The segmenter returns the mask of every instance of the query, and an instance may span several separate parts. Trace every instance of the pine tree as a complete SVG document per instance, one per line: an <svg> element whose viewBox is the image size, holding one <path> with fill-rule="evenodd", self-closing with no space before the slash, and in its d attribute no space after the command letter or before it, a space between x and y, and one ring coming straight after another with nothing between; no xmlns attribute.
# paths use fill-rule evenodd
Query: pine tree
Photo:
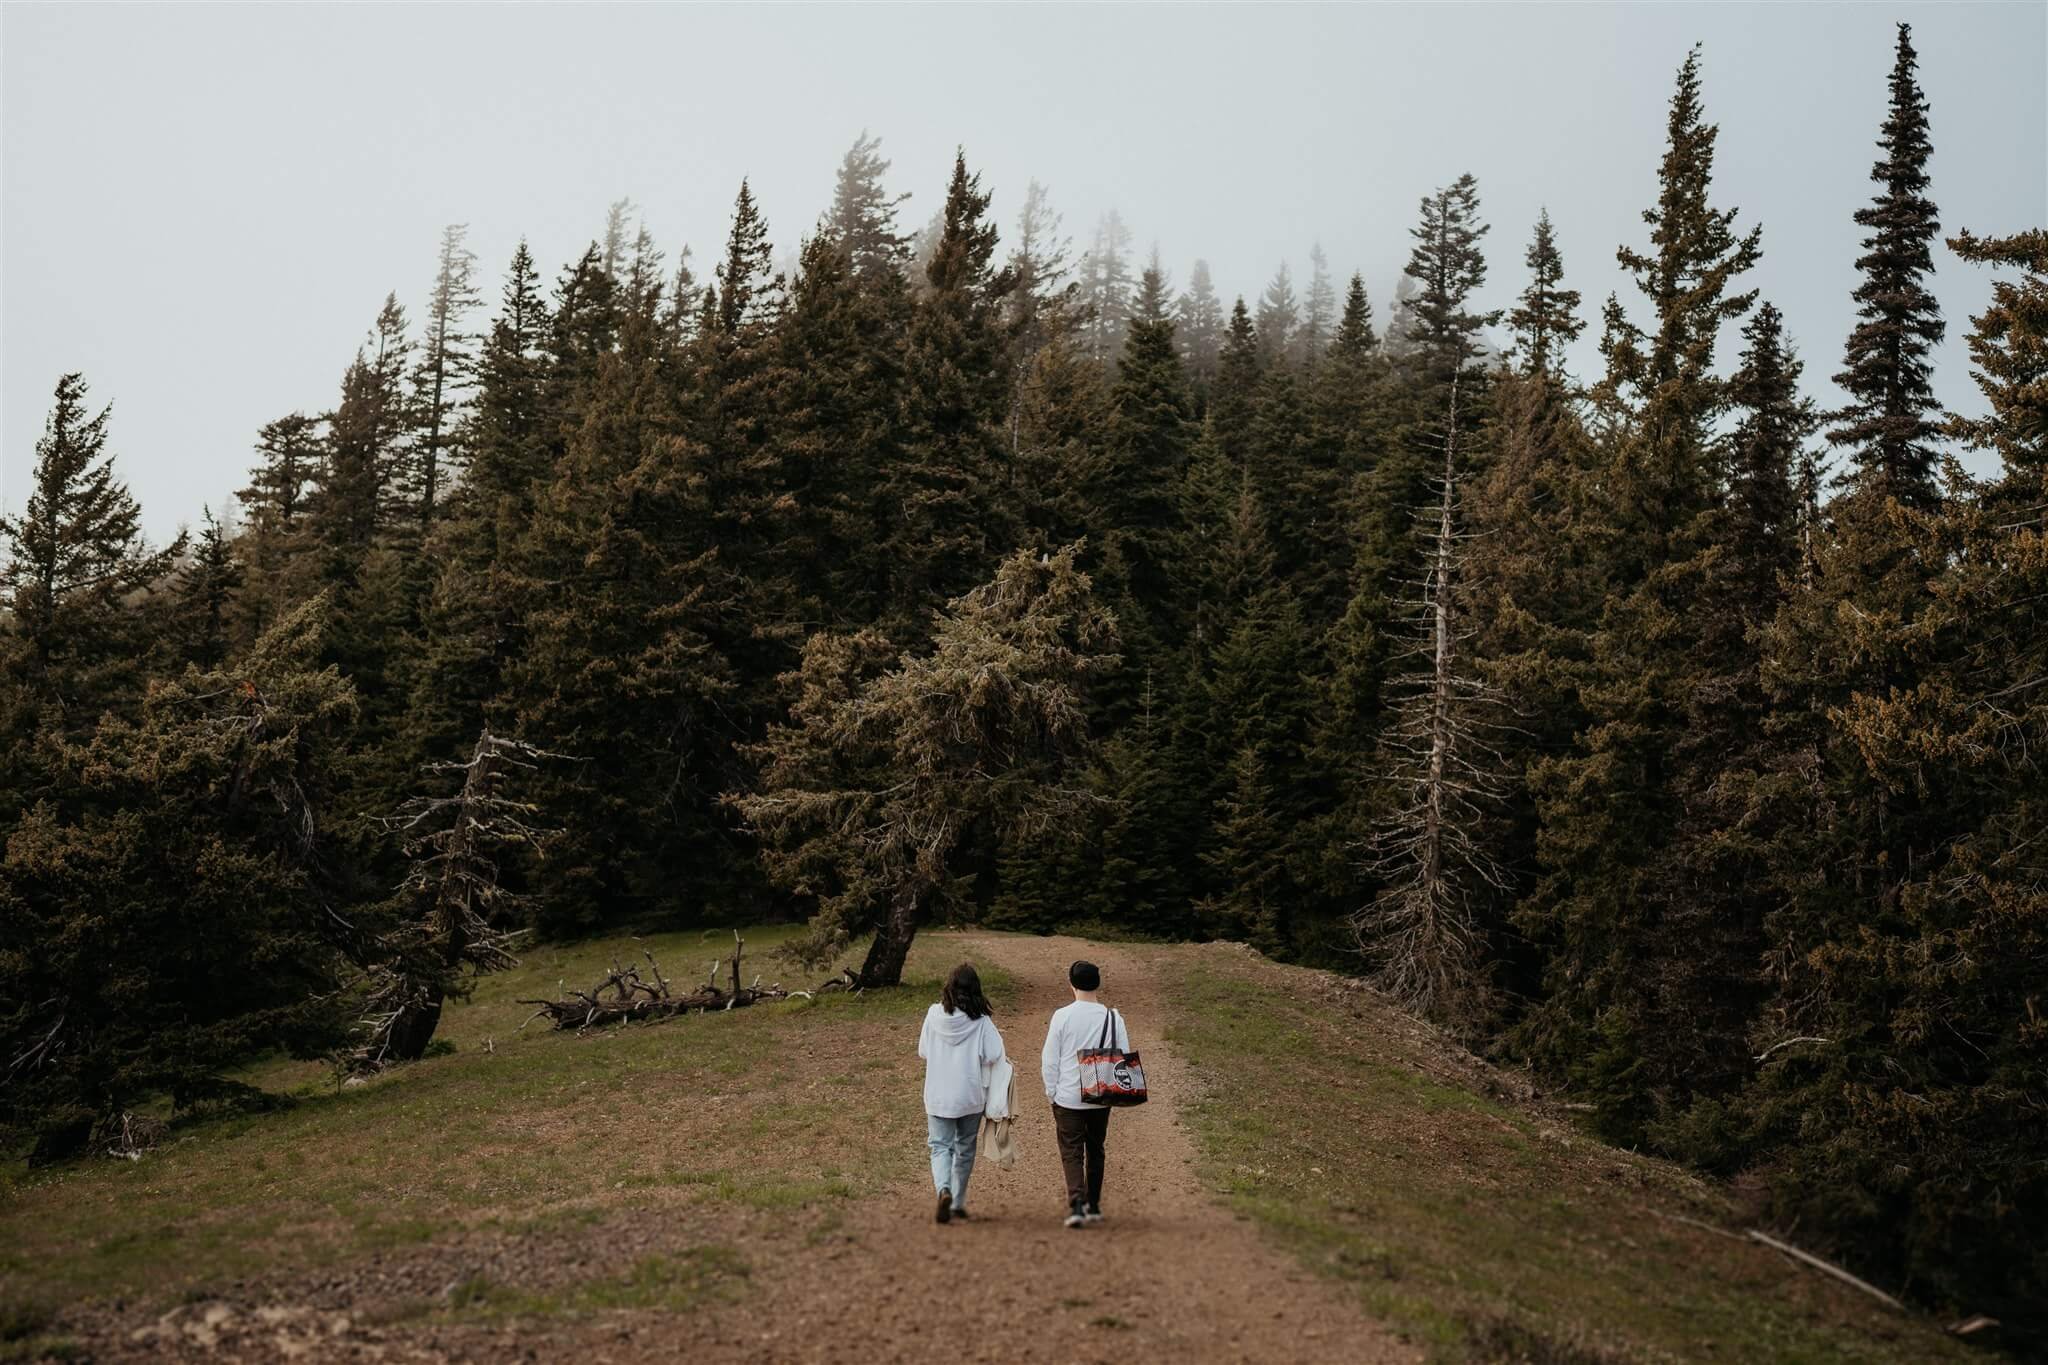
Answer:
<svg viewBox="0 0 2048 1365"><path fill-rule="evenodd" d="M1108 364L1121 350L1130 314L1132 278L1129 250L1133 235L1115 210L1110 211L1099 221L1090 249L1082 258L1080 303L1087 312L1085 327L1090 353L1098 362Z"/></svg>
<svg viewBox="0 0 2048 1365"><path fill-rule="evenodd" d="M1282 261L1260 298L1255 320L1263 367L1269 370L1287 363L1293 353L1301 320L1300 305L1294 290L1289 265Z"/></svg>
<svg viewBox="0 0 2048 1365"><path fill-rule="evenodd" d="M317 478L325 463L325 438L318 421L298 411L266 424L258 433L255 451L259 461L251 471L249 485L235 494L243 509L243 531L236 546L249 571L239 601L241 621L233 633L238 644L252 641L313 592L320 568L307 553L306 518Z"/></svg>
<svg viewBox="0 0 2048 1365"><path fill-rule="evenodd" d="M237 492L253 533L267 532L287 537L298 530L309 488L322 460L318 422L297 411L260 428L256 448L260 463L252 470L249 486Z"/></svg>
<svg viewBox="0 0 2048 1365"><path fill-rule="evenodd" d="M228 669L157 683L134 721L107 716L86 743L64 750L55 799L38 801L13 826L0 869L0 1042L9 1058L8 1085L0 1089L0 1133L34 1139L31 1165L75 1155L118 1122L122 1112L161 1095L175 1112L262 1098L229 1073L266 1050L316 1057L341 1041L345 1010L340 974L348 929L328 908L346 894L347 853L329 831L334 772L346 751L354 699L348 683L318 661L321 601L299 608ZM66 391L74 417L82 388L68 375ZM52 433L80 430L69 416Z"/></svg>
<svg viewBox="0 0 2048 1365"><path fill-rule="evenodd" d="M2031 1226L2048 1214L2048 1152L2023 1079L2040 1053L2037 964L2048 951L2048 913L2034 852L2048 833L2039 755L2048 720L2038 681L2048 672L2048 547L2040 521L2048 359L2048 237L2037 231L2002 240L1953 239L1960 256L2020 266L2021 281L2000 280L1970 339L1987 418L1955 421L1956 434L2003 455L2001 476L1984 484L1956 476L1938 506L1915 507L1857 474L1817 533L1812 578L1771 633L1769 685L1782 713L1806 715L1808 827L1779 861L1786 894L1767 922L1769 1002L1752 1035L1759 1061L1740 1110L1742 1155L1777 1174L1770 1186L1776 1215L1821 1225L1852 1266L1869 1275L1904 1280L1944 1307L1979 1302L2011 1324L2015 1340L2041 1340L2042 1266L1999 1247L2002 1228Z"/></svg>
<svg viewBox="0 0 2048 1365"><path fill-rule="evenodd" d="M1472 363L1483 354L1483 329L1499 321L1499 312L1472 312L1473 297L1486 278L1486 264L1479 244L1489 227L1479 221L1476 179L1465 175L1421 200L1411 257L1402 274L1415 288L1396 321L1405 344L1395 360L1397 378L1375 418L1384 428L1367 486L1357 501L1356 554L1350 586L1357 605L1388 611L1426 577L1430 546L1416 535L1418 509L1434 509L1440 501L1442 461L1455 382L1461 466L1454 472L1461 483L1477 463L1477 441L1470 436L1485 408L1486 376ZM1383 617L1375 625L1382 643L1391 639L1392 621ZM1435 527L1438 518L1424 513L1423 528Z"/></svg>
<svg viewBox="0 0 2048 1365"><path fill-rule="evenodd" d="M1288 861L1291 845L1263 759L1255 745L1239 746L1229 762L1227 788L1214 804L1212 840L1200 855L1210 883L1218 889L1196 906L1206 933L1247 942L1267 955L1276 955L1286 946L1289 917Z"/></svg>
<svg viewBox="0 0 2048 1365"><path fill-rule="evenodd" d="M485 560L494 560L530 510L537 489L551 477L553 451L548 430L543 370L552 321L528 247L523 240L514 252L501 294L500 310L482 346L477 363L477 386L463 440L469 457L460 495L485 538L478 551Z"/></svg>
<svg viewBox="0 0 2048 1365"><path fill-rule="evenodd" d="M608 206L600 256L598 265L608 280L616 286L621 283L628 263L627 229L637 206L629 197L622 197Z"/></svg>
<svg viewBox="0 0 2048 1365"><path fill-rule="evenodd" d="M245 580L245 569L224 530L208 508L203 508L203 526L185 562L179 566L172 579L168 653L176 668L189 664L205 672L221 667L229 654L235 601Z"/></svg>
<svg viewBox="0 0 2048 1365"><path fill-rule="evenodd" d="M1712 429L1726 401L1712 367L1721 326L1744 316L1754 304L1755 292L1730 293L1731 285L1761 256L1760 226L1739 239L1732 230L1737 209L1715 210L1709 204L1718 127L1703 122L1698 49L1694 48L1681 67L1671 102L1657 205L1643 214L1651 229L1648 252L1622 246L1616 256L1654 312L1654 333L1631 324L1617 301L1609 299L1601 347L1608 369L1597 394L1611 403L1633 399L1612 496L1617 505L1617 569L1624 582L1637 579L1666 552L1665 538L1697 514L1709 498L1713 478Z"/></svg>
<svg viewBox="0 0 2048 1365"><path fill-rule="evenodd" d="M1562 289L1563 261L1556 245L1547 209L1541 211L1525 261L1530 271L1530 282L1508 319L1525 372L1533 375L1551 372L1560 362L1562 349L1577 339L1585 325L1576 316L1581 297L1578 291Z"/></svg>
<svg viewBox="0 0 2048 1365"><path fill-rule="evenodd" d="M404 383L410 351L404 310L390 295L379 314L368 346L359 349L343 378L340 402L325 418L328 429L326 459L308 501L309 529L329 552L332 574L351 574L377 539L399 521L412 525L401 495L401 482L410 456L415 412Z"/></svg>
<svg viewBox="0 0 2048 1365"><path fill-rule="evenodd" d="M1469 173L1421 200L1420 221L1410 232L1416 243L1403 273L1419 285L1408 312L1406 339L1414 345L1414 364L1430 381L1447 385L1460 378L1472 360L1481 355L1480 329L1498 321L1500 314L1468 312L1471 295L1485 280L1485 262L1478 243L1491 228L1478 220L1477 181Z"/></svg>
<svg viewBox="0 0 2048 1365"><path fill-rule="evenodd" d="M1856 483L1914 506L1930 506L1940 497L1935 478L1938 405L1931 387L1930 353L1946 333L1938 303L1925 283L1933 268L1930 247L1939 230L1935 205L1928 199L1927 163L1931 155L1926 104L1917 82L1910 24L1898 25L1897 57L1890 79L1890 110L1878 142L1884 153L1870 174L1883 188L1871 206L1856 211L1855 222L1871 231L1856 266L1864 278L1854 294L1860 320L1848 339L1844 371L1835 378L1851 400L1836 416L1828 441L1851 456Z"/></svg>
<svg viewBox="0 0 2048 1365"><path fill-rule="evenodd" d="M1124 595L1136 618L1123 621L1126 646L1147 651L1172 635L1176 624L1172 610L1178 595L1171 575L1175 519L1174 490L1182 475L1191 440L1190 401L1168 309L1166 284L1156 262L1142 277L1114 388L1110 392L1104 464L1088 493L1104 563L1115 565L1112 601Z"/></svg>
<svg viewBox="0 0 2048 1365"><path fill-rule="evenodd" d="M690 887L699 895L728 890L739 869L714 803L731 767L733 668L721 649L747 613L746 587L718 564L700 449L679 438L676 376L657 348L634 350L610 348L589 357L596 371L575 402L581 416L518 544L512 572L518 593L517 650L504 658L505 690L522 739L586 761L537 775L535 800L564 831L557 854L533 868L536 924L548 932L587 931L608 917L644 919L675 912L680 869L691 869ZM561 363L581 363L602 315L562 318L596 303L565 294L554 325L558 338L584 336ZM445 716L437 731L445 737L476 731L479 716ZM719 327L714 309L707 337Z"/></svg>
<svg viewBox="0 0 2048 1365"><path fill-rule="evenodd" d="M1176 303L1176 325L1184 362L1197 388L1205 389L1215 374L1221 352L1224 323L1223 310L1214 289L1208 262L1197 258L1190 272L1188 286Z"/></svg>
<svg viewBox="0 0 2048 1365"><path fill-rule="evenodd" d="M1207 413L1214 426L1217 439L1234 460L1242 461L1254 413L1259 383L1264 370L1261 341L1241 297L1235 301L1220 350L1210 391Z"/></svg>
<svg viewBox="0 0 2048 1365"><path fill-rule="evenodd" d="M907 341L907 391L902 428L907 456L888 472L888 494L900 517L884 554L890 566L890 617L899 630L921 619L924 612L970 587L986 572L1010 537L999 429L1009 401L1009 338L1004 313L1017 276L993 263L999 234L985 218L989 197L966 169L964 155L957 156L944 211L943 233L928 267L925 291L912 312Z"/></svg>
<svg viewBox="0 0 2048 1365"><path fill-rule="evenodd" d="M39 724L33 713L41 711L56 736L77 736L108 707L131 713L140 695L134 671L142 656L143 611L129 599L155 585L185 551L185 536L160 551L149 550L140 532L138 506L115 474L107 444L110 407L91 415L81 374L60 377L42 437L38 440L30 494L19 517L0 517L0 544L6 551L0 572L9 626L0 642L6 687L15 694L16 723L24 730L7 738L18 746Z"/></svg>
<svg viewBox="0 0 2048 1365"><path fill-rule="evenodd" d="M547 321L549 333L541 399L549 469L557 466L573 435L584 426L587 405L597 383L601 360L617 346L621 321L614 282L605 270L600 249L594 242L558 279ZM717 311L717 289L708 285L699 296L700 319Z"/></svg>
<svg viewBox="0 0 2048 1365"><path fill-rule="evenodd" d="M1111 421L1109 385L1101 367L1087 355L1083 338L1069 334L1052 337L1026 364L1011 415L1011 451L1009 471L1021 544L1063 544L1105 531L1095 503L1105 492L1112 460L1106 441Z"/></svg>
<svg viewBox="0 0 2048 1365"><path fill-rule="evenodd" d="M903 402L908 293L884 275L878 287L857 277L850 259L833 239L818 236L805 244L787 309L774 337L778 405L770 433L793 503L784 521L797 610L806 622L849 631L873 623L881 616L888 568L876 549L891 511L885 500L886 473L901 457L900 432L888 418Z"/></svg>
<svg viewBox="0 0 2048 1365"><path fill-rule="evenodd" d="M1311 366L1319 360L1331 339L1332 331L1338 320L1339 308L1336 286L1329 272L1328 262L1321 243L1312 244L1310 253L1311 271L1310 282L1303 302L1301 326L1294 339L1295 363L1300 366Z"/></svg>
<svg viewBox="0 0 2048 1365"><path fill-rule="evenodd" d="M1630 1046L1629 1079L1656 1115L1647 1130L1658 1145L1711 1163L1719 1153L1687 1148L1751 1071L1746 1044L1760 1006L1766 911L1789 894L1781 876L1789 853L1803 859L1812 811L1803 716L1776 716L1762 685L1767 661L1757 647L1794 582L1799 550L1793 474L1817 423L1812 404L1798 393L1802 367L1783 335L1780 313L1765 302L1749 320L1739 367L1728 379L1727 397L1740 418L1724 450L1720 499L1698 520L1696 553L1661 572L1665 585L1644 633L1663 636L1683 661L1652 665L1670 674L1663 700L1674 710L1673 737L1658 760L1670 823L1650 855L1640 894L1649 909L1625 950L1635 984L1621 992L1621 1012L1636 1019L1639 1036Z"/></svg>
<svg viewBox="0 0 2048 1365"><path fill-rule="evenodd" d="M2001 238L1980 238L1965 231L1947 244L1963 260L1974 263L2013 266L2026 273L2018 283L2001 279L1994 284L1990 306L1977 319L1968 343L1980 390L1984 393L1990 410L1983 419L1952 418L1949 430L1975 448L1992 451L2000 457L2006 491L2022 501L2048 486L2048 279L2048 230L2035 230Z"/></svg>
<svg viewBox="0 0 2048 1365"><path fill-rule="evenodd" d="M1585 718L1572 749L1533 765L1544 878L1516 910L1517 922L1544 951L1547 999L1522 1027L1525 1044L1582 1089L1609 1138L1638 1141L1689 1101L1695 1082L1711 1088L1722 1076L1731 1014L1696 1010L1703 961L1710 977L1742 959L1757 909L1753 898L1714 911L1714 936L1698 943L1698 859L1717 837L1700 801L1746 734L1744 717L1725 699L1761 666L1728 577L1768 578L1769 567L1744 565L1736 556L1757 553L1776 564L1777 550L1726 542L1729 443L1715 432L1730 404L1730 386L1711 370L1721 325L1749 311L1756 295L1730 293L1731 284L1759 256L1759 234L1733 235L1733 212L1709 207L1715 129L1702 121L1697 50L1682 65L1672 103L1649 252L1618 253L1657 313L1654 334L1633 327L1612 299L1607 306L1606 378L1594 394L1606 423L1603 445L1573 510L1573 559L1606 599L1580 662L1568 636L1554 637L1555 665L1572 671ZM1777 344L1768 326L1752 339L1765 357ZM1776 449L1788 472L1798 451Z"/></svg>
<svg viewBox="0 0 2048 1365"><path fill-rule="evenodd" d="M743 180L737 198L725 257L713 273L717 296L714 316L718 329L728 336L737 334L744 325L772 320L785 280L773 271L773 248L766 224L752 196L748 182Z"/></svg>
<svg viewBox="0 0 2048 1365"><path fill-rule="evenodd" d="M443 452L458 424L460 395L469 383L475 339L464 330L465 316L481 299L473 281L475 256L466 246L467 225L457 224L443 230L435 283L430 296L425 335L413 381L419 404L418 513L422 534L432 527L441 493Z"/></svg>
<svg viewBox="0 0 2048 1365"><path fill-rule="evenodd" d="M897 230L896 218L899 207L912 197L908 192L891 195L883 182L892 163L879 154L880 139L863 130L838 167L833 200L821 226L824 234L838 243L851 260L855 275L869 281L887 272L900 275L909 256L909 236Z"/></svg>
<svg viewBox="0 0 2048 1365"><path fill-rule="evenodd" d="M1193 930L1185 911L1189 889L1183 858L1186 833L1199 817L1187 808L1186 788L1176 780L1168 722L1155 683L1149 676L1140 690L1134 719L1104 741L1095 783L1108 809L1096 839L1101 858L1082 887L1083 903L1092 919L1163 937L1183 938Z"/></svg>
<svg viewBox="0 0 2048 1365"><path fill-rule="evenodd" d="M1352 358L1360 358L1374 351L1378 344L1371 320L1371 305L1360 273L1353 273L1348 286L1344 305L1332 345L1341 353Z"/></svg>

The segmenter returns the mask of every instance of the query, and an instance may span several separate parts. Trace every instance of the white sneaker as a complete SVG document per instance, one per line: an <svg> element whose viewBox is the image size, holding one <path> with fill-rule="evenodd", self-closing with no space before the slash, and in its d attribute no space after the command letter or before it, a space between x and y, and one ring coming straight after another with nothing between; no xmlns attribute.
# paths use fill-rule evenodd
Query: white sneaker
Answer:
<svg viewBox="0 0 2048 1365"><path fill-rule="evenodd" d="M1076 1201L1070 1208L1069 1212L1064 1221L1064 1226L1071 1229L1077 1229L1083 1227L1087 1220L1083 1205Z"/></svg>
<svg viewBox="0 0 2048 1365"><path fill-rule="evenodd" d="M1083 1217L1085 1223L1091 1225L1098 1224L1104 1221L1104 1216L1098 1207L1088 1206L1084 1211Z"/></svg>

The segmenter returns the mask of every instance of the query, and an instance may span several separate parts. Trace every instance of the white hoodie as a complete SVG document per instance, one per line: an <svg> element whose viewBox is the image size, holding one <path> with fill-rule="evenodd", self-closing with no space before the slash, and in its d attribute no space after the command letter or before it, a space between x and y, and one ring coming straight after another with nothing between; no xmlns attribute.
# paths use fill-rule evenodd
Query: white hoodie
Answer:
<svg viewBox="0 0 2048 1365"><path fill-rule="evenodd" d="M936 1118L956 1118L983 1112L987 1102L987 1066L1005 1056L1004 1043L990 1016L972 1020L964 1011L948 1013L941 1004L934 1003L925 1015L917 1052L927 1062L924 1095L926 1112Z"/></svg>

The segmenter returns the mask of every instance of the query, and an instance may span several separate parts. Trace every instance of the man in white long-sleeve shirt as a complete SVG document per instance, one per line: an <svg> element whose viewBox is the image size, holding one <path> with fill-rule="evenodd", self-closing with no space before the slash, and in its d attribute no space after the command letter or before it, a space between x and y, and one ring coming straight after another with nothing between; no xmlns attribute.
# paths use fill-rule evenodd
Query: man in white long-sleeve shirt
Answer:
<svg viewBox="0 0 2048 1365"><path fill-rule="evenodd" d="M1092 962L1075 961L1068 972L1075 1000L1053 1014L1042 1054L1042 1081L1054 1112L1056 1135L1067 1184L1068 1210L1064 1225L1073 1229L1100 1222L1105 1140L1110 1111L1106 1106L1084 1102L1081 1095L1079 1053L1102 1042L1112 1032L1111 1046L1129 1052L1130 1044L1120 1013L1113 1013L1099 1001L1100 971Z"/></svg>

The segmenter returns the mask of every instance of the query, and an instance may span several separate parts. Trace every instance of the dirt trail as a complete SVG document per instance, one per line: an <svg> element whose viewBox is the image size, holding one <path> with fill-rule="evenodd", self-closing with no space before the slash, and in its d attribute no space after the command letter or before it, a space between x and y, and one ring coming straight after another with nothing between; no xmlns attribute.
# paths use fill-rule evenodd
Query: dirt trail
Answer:
<svg viewBox="0 0 2048 1365"><path fill-rule="evenodd" d="M1421 1356L1366 1317L1346 1291L1311 1274L1216 1202L1197 1180L1191 1139L1179 1113L1191 1079L1164 1035L1159 973L1145 948L1086 944L1074 939L967 935L957 940L970 960L995 963L1011 974L1019 988L998 1021L1018 1072L1017 1164L1007 1172L979 1159L969 1193L972 1222L936 1226L928 1173L902 1184L899 1197L866 1202L857 1216L858 1247L834 1262L829 1273L794 1266L805 1282L783 1284L772 1272L759 1278L774 1294L775 1329L756 1339L768 1358L1021 1361L1407 1361ZM1064 986L1067 963L1085 954L1105 971L1104 998L1120 1010L1145 1061L1153 1098L1146 1106L1113 1114L1109 1127L1103 1225L1075 1231L1062 1227L1064 1187L1049 1111L1037 1073L1046 1019L1071 997Z"/></svg>
<svg viewBox="0 0 2048 1365"><path fill-rule="evenodd" d="M1372 1320L1341 1285L1317 1278L1202 1189L1181 1108L1194 1081L1165 1037L1163 951L1066 939L967 934L934 936L944 953L1002 967L1017 985L997 1019L1017 1069L1017 1165L1006 1172L983 1154L970 1186L971 1221L937 1226L915 1097L922 1076L908 1019L898 1054L868 1057L875 1083L905 1088L904 1116L851 1157L839 1140L812 1158L820 1171L860 1164L902 1173L888 1193L843 1204L821 1222L814 1213L692 1203L686 1196L610 1212L582 1234L472 1234L319 1272L280 1273L169 1310L105 1305L68 1324L100 1361L625 1361L984 1362L1398 1362L1421 1356ZM1067 999L1066 966L1085 955L1104 968L1104 997L1121 1011L1146 1062L1152 1102L1111 1116L1102 1225L1073 1231L1063 1226L1064 1182L1037 1067L1048 1016ZM472 1274L506 1285L547 1286L711 1242L740 1248L750 1265L743 1293L682 1311L570 1312L478 1319L419 1316ZM792 1068L846 1065L839 1051L787 1059ZM743 1166L748 1151L736 1143L717 1158Z"/></svg>

